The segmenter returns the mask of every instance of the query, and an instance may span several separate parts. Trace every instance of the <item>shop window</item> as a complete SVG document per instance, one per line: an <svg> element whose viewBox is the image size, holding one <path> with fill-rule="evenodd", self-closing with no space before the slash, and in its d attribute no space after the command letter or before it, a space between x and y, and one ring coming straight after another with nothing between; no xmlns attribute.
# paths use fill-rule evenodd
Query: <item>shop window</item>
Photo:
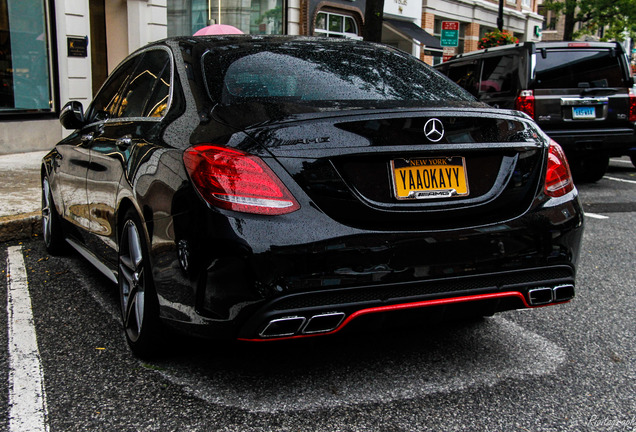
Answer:
<svg viewBox="0 0 636 432"><path fill-rule="evenodd" d="M319 36L336 37L359 38L357 25L354 18L351 16L328 12L319 12L315 22L315 35Z"/></svg>
<svg viewBox="0 0 636 432"><path fill-rule="evenodd" d="M191 35L211 23L232 25L247 34L285 34L284 27L283 0L258 0L228 1L220 2L204 0L168 0L167 4L168 26L168 36L184 36Z"/></svg>
<svg viewBox="0 0 636 432"><path fill-rule="evenodd" d="M0 0L0 114L14 113L49 112L54 108L51 81L51 64L47 23L47 13L44 3L40 0Z"/></svg>

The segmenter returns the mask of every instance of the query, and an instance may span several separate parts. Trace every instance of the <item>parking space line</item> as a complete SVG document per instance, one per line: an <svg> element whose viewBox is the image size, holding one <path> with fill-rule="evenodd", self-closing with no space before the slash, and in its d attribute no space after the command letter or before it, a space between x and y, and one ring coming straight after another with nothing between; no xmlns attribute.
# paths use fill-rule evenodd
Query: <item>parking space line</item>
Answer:
<svg viewBox="0 0 636 432"><path fill-rule="evenodd" d="M632 162L628 160L616 159L610 159L611 162L620 163L625 164L632 165Z"/></svg>
<svg viewBox="0 0 636 432"><path fill-rule="evenodd" d="M603 220L605 219L609 219L609 217L607 216L602 215L598 214L585 212L584 214L585 216L590 218Z"/></svg>
<svg viewBox="0 0 636 432"><path fill-rule="evenodd" d="M33 318L31 300L28 288L28 281L21 247L17 246L8 247L7 264L7 278L8 345L9 363L9 432L37 432L48 431L46 397L44 387L44 381Z"/></svg>
<svg viewBox="0 0 636 432"><path fill-rule="evenodd" d="M614 181L628 183L632 184L636 184L636 180L632 180L617 178L609 176L605 176L602 178Z"/></svg>

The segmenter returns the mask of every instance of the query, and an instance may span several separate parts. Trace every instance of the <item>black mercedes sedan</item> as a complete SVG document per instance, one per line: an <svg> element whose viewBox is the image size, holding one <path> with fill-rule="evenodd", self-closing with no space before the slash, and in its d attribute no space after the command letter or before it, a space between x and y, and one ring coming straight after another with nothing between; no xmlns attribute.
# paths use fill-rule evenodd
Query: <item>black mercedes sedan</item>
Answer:
<svg viewBox="0 0 636 432"><path fill-rule="evenodd" d="M490 108L414 57L388 47L351 40L278 36L171 37L134 52L111 74L86 111L78 101L69 102L60 113L61 124L73 131L44 158L42 168L43 239L50 254L64 253L70 245L119 286L123 327L132 352L141 357L157 352L166 325L202 337L254 341L266 341L334 334L366 315L378 314L387 320L445 312L457 307L479 315L567 302L575 296L575 277L584 217L563 151L523 113Z"/></svg>

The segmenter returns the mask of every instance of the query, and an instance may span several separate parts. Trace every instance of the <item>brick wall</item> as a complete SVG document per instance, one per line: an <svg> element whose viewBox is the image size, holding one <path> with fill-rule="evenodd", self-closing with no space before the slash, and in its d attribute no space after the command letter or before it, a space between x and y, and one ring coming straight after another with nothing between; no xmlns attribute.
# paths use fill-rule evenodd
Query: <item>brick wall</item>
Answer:
<svg viewBox="0 0 636 432"><path fill-rule="evenodd" d="M478 48L480 25L476 23L470 23L466 25L464 47L464 52L468 52L477 50Z"/></svg>

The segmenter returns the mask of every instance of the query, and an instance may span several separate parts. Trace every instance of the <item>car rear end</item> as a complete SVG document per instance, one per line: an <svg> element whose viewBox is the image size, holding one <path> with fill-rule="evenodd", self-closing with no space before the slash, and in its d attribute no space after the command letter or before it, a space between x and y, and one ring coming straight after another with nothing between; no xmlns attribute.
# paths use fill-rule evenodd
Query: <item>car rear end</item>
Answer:
<svg viewBox="0 0 636 432"><path fill-rule="evenodd" d="M212 327L228 322L234 338L261 341L336 333L361 316L414 310L426 315L430 310L462 305L481 313L567 302L574 296L575 273L583 222L582 212L563 151L521 113L487 108L430 69L399 53L364 44L317 42L313 44L263 49L280 67L281 76L290 58L297 70L326 62L317 75L326 87L315 86L309 103L292 94L262 97L246 96L247 80L261 93L263 84L255 67L245 64L226 77L229 92L251 100L238 110L231 102L215 108L214 118L239 130L226 145L195 144L185 152L184 161L200 201L206 205L205 230L193 229L189 236L203 237L202 272L197 283L200 318ZM393 83L413 76L412 66L428 76L431 87L418 90L417 102L396 94L408 94L409 86L399 89ZM347 84L377 95L375 100L335 99L329 90ZM347 75L337 72L345 60L350 66L365 55L368 68L356 67ZM251 120L239 119L237 113L248 110ZM320 74L331 67L332 83ZM338 66L319 58L320 49ZM289 75L280 79L297 90Z"/></svg>
<svg viewBox="0 0 636 432"><path fill-rule="evenodd" d="M564 148L577 178L592 181L598 180L604 173L610 156L629 154L635 146L636 99L629 65L622 46L617 43L559 42L555 43L538 43L532 45L530 74L528 88L520 93L516 107L532 116L540 127Z"/></svg>

